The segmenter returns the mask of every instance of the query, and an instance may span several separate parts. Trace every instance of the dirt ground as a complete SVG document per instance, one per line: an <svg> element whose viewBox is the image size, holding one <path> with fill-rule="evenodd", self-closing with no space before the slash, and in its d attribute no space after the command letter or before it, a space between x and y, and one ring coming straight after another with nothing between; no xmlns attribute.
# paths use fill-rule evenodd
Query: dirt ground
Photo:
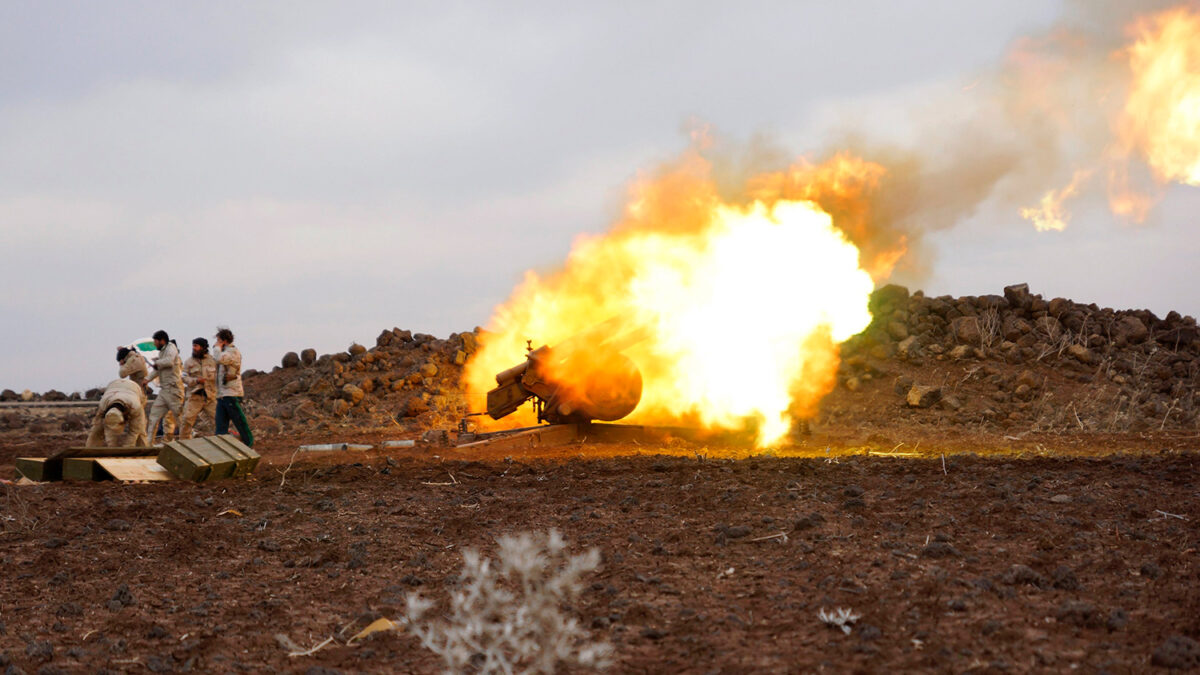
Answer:
<svg viewBox="0 0 1200 675"><path fill-rule="evenodd" d="M614 645L615 672L1065 672L1143 672L1155 666L1199 667L1200 611L1198 440L1194 435L988 435L924 429L919 448L895 447L902 429L887 438L817 430L794 447L759 457L737 448L577 444L506 457L468 456L449 448L292 455L297 443L346 439L274 437L259 445L265 459L250 480L213 483L5 485L0 507L0 664L28 672L336 672L436 672L441 663L406 633L381 633L351 647L346 640L375 617L397 617L410 590L439 599L454 582L464 546L492 552L498 535L557 527L577 550L598 546L605 561L573 610L597 638ZM12 459L78 440L51 435L24 441L0 440L0 471L11 476ZM847 635L817 619L820 609L848 608L861 616ZM333 637L334 641L309 656L289 657L277 633L306 648Z"/></svg>

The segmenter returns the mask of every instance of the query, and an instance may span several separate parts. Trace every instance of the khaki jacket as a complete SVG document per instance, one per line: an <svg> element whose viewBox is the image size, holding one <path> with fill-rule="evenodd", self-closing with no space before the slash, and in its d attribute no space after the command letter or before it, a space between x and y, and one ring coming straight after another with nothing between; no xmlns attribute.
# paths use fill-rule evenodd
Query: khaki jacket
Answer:
<svg viewBox="0 0 1200 675"><path fill-rule="evenodd" d="M199 359L193 356L186 361L184 367L183 381L187 388L186 397L202 394L209 401L215 401L217 394L217 365L215 360L209 353ZM198 381L201 379L205 380L202 384Z"/></svg>
<svg viewBox="0 0 1200 675"><path fill-rule="evenodd" d="M141 355L136 349L131 349L129 353L120 364L119 369L119 377L124 378L128 378L140 385L145 383L148 374L148 370L145 359Z"/></svg>
<svg viewBox="0 0 1200 675"><path fill-rule="evenodd" d="M128 411L144 408L147 400L142 386L130 380L120 379L111 382L107 385L99 403L99 409L102 414L115 404L119 404L125 408L127 412L126 417L129 417Z"/></svg>
<svg viewBox="0 0 1200 675"><path fill-rule="evenodd" d="M158 358L153 362L153 371L147 381L148 382L158 378L162 389L176 391L181 397L183 392L182 365L178 350L174 343L169 342L160 350Z"/></svg>
<svg viewBox="0 0 1200 675"><path fill-rule="evenodd" d="M217 364L217 397L225 397L229 396L244 397L244 389L241 374L242 359L238 348L232 344L222 349L218 347L212 351Z"/></svg>

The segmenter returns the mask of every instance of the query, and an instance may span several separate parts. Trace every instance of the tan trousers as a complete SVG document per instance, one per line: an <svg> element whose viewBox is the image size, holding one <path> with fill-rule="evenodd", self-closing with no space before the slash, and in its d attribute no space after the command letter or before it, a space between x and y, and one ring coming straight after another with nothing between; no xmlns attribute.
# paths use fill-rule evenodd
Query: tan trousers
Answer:
<svg viewBox="0 0 1200 675"><path fill-rule="evenodd" d="M144 410L136 408L127 413L124 427L114 429L105 425L105 410L100 410L96 413L85 447L144 447L149 445L146 433L146 419Z"/></svg>
<svg viewBox="0 0 1200 675"><path fill-rule="evenodd" d="M153 442L158 423L167 417L164 427L164 438L169 437L178 426L177 422L182 418L183 396L182 391L174 389L161 388L150 408L149 422L147 426L147 436Z"/></svg>
<svg viewBox="0 0 1200 675"><path fill-rule="evenodd" d="M209 421L215 423L215 416L217 403L215 399L208 399L202 395L192 395L185 401L182 413L182 423L179 435L179 439L188 439L193 437L193 428L201 413L205 413Z"/></svg>

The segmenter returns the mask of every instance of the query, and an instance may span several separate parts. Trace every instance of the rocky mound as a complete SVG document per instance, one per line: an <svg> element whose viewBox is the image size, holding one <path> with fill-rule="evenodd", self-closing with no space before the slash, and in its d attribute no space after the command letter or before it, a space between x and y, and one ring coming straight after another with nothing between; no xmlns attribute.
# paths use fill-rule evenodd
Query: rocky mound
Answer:
<svg viewBox="0 0 1200 675"><path fill-rule="evenodd" d="M410 432L433 428L453 427L469 409L460 382L463 364L476 351L476 332L455 333L446 339L396 328L380 333L373 348L354 343L344 352L319 356L311 349L284 354L280 365L269 373L246 371L247 402L252 428L263 433L321 431L337 427L365 429L389 428Z"/></svg>
<svg viewBox="0 0 1200 675"><path fill-rule="evenodd" d="M879 423L887 422L885 415L937 424L953 424L1012 430L1113 432L1196 429L1200 398L1200 333L1195 318L1171 312L1163 319L1146 310L1115 310L1055 297L1049 301L1022 284L1006 287L1003 295L927 297L893 284L878 289L871 298L872 326L843 345L839 389L823 403L822 421L847 421L856 416ZM856 400L886 393L874 410Z"/></svg>

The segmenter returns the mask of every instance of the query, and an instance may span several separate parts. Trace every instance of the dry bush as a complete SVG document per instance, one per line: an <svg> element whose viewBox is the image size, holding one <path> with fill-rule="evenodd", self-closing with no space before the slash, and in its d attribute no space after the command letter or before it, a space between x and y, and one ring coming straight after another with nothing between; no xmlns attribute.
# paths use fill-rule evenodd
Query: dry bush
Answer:
<svg viewBox="0 0 1200 675"><path fill-rule="evenodd" d="M601 559L597 548L576 556L568 555L565 542L556 530L544 534L522 534L498 539L498 560L490 560L471 548L463 551L464 565L457 588L450 595L448 613L435 619L427 617L435 603L416 594L407 597L406 618L410 631L419 637L422 644L443 658L448 673L553 673L562 665L590 668L606 668L612 647L605 643L591 641L579 622L564 611L583 591L583 577L597 568Z"/></svg>
<svg viewBox="0 0 1200 675"><path fill-rule="evenodd" d="M989 349L999 344L1003 341L1002 330L1002 323L1000 315L996 308L988 308L981 313L977 319L980 335L981 346L985 349Z"/></svg>

